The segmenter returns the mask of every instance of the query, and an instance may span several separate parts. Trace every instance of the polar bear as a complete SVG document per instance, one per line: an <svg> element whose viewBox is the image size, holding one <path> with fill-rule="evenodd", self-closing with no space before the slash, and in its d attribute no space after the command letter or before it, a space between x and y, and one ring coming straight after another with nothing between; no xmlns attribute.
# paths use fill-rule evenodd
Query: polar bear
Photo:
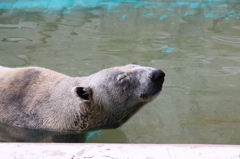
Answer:
<svg viewBox="0 0 240 159"><path fill-rule="evenodd" d="M58 131L84 132L102 129L106 129L117 128L123 124L144 105L152 100L161 92L164 80L165 73L158 69L136 65L126 65L102 70L89 76L81 77L71 77L45 68L37 67L10 68L4 67L0 67L0 122L15 126L37 129L42 129Z"/></svg>

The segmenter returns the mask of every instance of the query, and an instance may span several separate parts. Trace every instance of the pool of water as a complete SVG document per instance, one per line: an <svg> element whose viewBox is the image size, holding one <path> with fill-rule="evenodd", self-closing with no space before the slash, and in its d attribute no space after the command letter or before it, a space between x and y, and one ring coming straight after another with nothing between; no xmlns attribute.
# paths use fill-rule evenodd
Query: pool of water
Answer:
<svg viewBox="0 0 240 159"><path fill-rule="evenodd" d="M11 67L38 66L49 68L73 76L84 76L109 67L123 65L131 63L158 68L164 70L166 77L162 94L155 100L143 108L124 125L120 128L115 130L102 130L87 134L87 142L148 143L157 143L168 144L172 143L183 144L240 144L240 43L240 0L159 0L151 1L123 0L93 0L89 1L79 0L72 0L61 2L54 0L41 0L37 1L23 0L0 1L0 65ZM29 137L29 133L25 133L21 130L9 128L4 125L0 125L3 130L0 134L0 141L24 141L51 142L47 135L41 135L38 140L25 139L24 135ZM14 138L14 134L22 135Z"/></svg>

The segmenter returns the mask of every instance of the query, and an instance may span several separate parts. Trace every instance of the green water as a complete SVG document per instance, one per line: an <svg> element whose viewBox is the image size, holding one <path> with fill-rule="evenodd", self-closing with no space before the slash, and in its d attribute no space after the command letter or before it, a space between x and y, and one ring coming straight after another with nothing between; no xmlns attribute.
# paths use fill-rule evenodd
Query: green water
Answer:
<svg viewBox="0 0 240 159"><path fill-rule="evenodd" d="M152 3L106 3L91 7L77 6L67 10L21 9L0 9L0 65L11 67L34 66L46 67L71 76L81 76L88 75L105 68L132 63L161 69L167 74L162 94L155 100L143 108L124 125L120 128L115 130L106 130L90 133L86 142L112 142L186 144L240 144L240 32L240 2L233 0L215 0L210 1L204 0L181 1L173 0L166 2L160 1Z"/></svg>

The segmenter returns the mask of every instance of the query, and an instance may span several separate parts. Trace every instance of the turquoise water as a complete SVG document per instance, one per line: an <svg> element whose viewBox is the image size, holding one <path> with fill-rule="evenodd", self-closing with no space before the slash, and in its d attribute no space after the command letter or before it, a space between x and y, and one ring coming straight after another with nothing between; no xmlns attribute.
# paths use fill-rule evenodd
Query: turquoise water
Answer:
<svg viewBox="0 0 240 159"><path fill-rule="evenodd" d="M240 144L239 132L240 128L240 97L240 1L236 0L180 0L130 1L124 0L107 1L100 0L96 1L78 0L69 1L43 0L39 1L21 0L16 1L10 0L0 0L0 65L11 67L34 66L46 67L72 76L84 76L105 68L132 63L159 68L166 72L166 79L162 94L155 100L146 106L124 125L120 128L115 130L102 130L87 134L87 142L160 143L233 144ZM50 142L54 139L59 141L59 135L57 138L51 137L52 133L38 133L30 139L25 139L24 134L29 137L31 132L1 125L0 137L1 141L25 141Z"/></svg>

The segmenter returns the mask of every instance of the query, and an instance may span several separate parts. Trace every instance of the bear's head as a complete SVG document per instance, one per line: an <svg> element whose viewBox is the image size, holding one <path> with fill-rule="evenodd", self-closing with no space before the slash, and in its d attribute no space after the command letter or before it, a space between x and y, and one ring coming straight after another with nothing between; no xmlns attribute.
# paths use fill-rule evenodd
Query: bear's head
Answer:
<svg viewBox="0 0 240 159"><path fill-rule="evenodd" d="M149 102L153 100L161 91L164 80L165 74L163 71L154 68L148 67L144 67L136 65L125 65L127 66L115 67L111 68L100 71L85 78L85 79L80 86L73 89L75 94L81 101L81 105L85 110L85 116L84 120L88 120L86 131L92 130L116 128L120 126L124 123L144 105Z"/></svg>

